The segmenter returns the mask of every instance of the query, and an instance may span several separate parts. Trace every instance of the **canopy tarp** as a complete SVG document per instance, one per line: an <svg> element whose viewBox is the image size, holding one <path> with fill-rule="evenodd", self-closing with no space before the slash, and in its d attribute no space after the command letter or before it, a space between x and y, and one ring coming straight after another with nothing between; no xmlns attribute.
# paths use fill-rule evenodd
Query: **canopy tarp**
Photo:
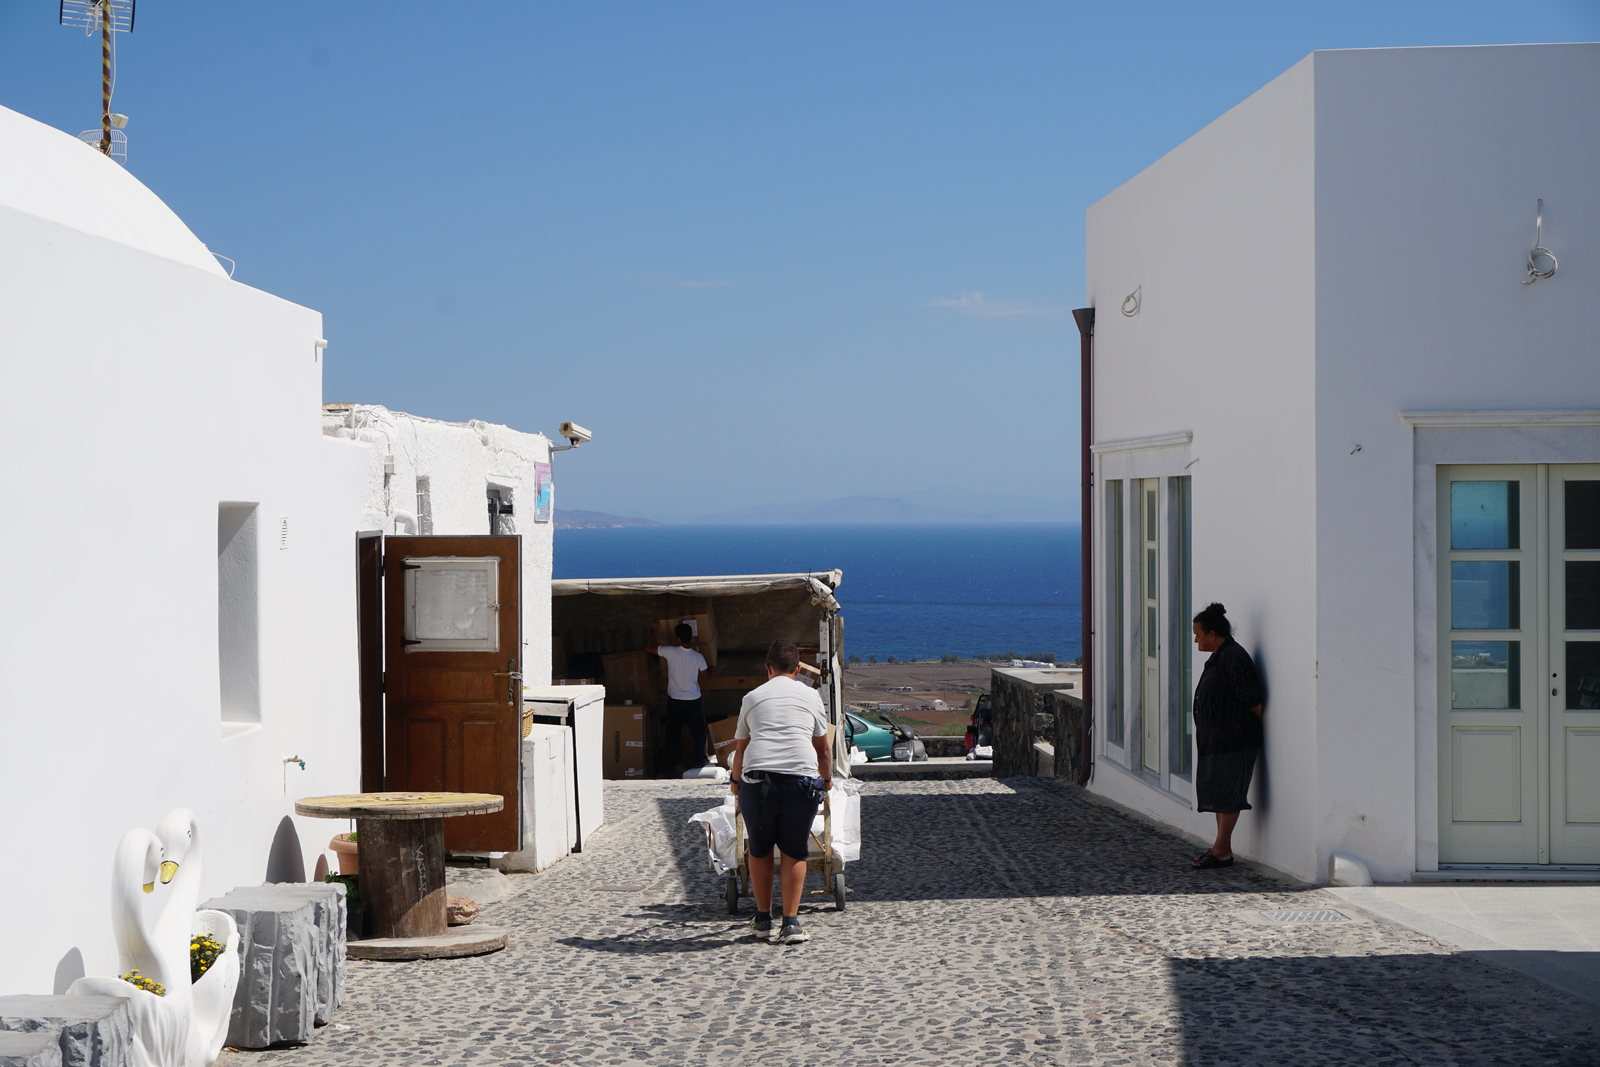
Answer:
<svg viewBox="0 0 1600 1067"><path fill-rule="evenodd" d="M711 597L743 595L771 591L803 588L809 591L812 603L821 606L831 615L840 609L832 593L842 582L842 570L834 569L829 571L775 574L680 577L657 577L553 580L551 584L552 596L565 596L587 593L606 595L626 595L671 593L688 596Z"/></svg>

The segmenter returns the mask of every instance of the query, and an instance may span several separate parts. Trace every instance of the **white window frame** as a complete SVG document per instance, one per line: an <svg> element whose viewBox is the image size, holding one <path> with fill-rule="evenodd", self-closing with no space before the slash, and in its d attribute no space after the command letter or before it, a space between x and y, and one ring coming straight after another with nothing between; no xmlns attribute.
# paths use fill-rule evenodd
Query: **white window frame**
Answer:
<svg viewBox="0 0 1600 1067"><path fill-rule="evenodd" d="M1174 612L1181 611L1184 598L1175 586L1175 550L1172 478L1191 478L1187 488L1192 495L1192 433L1186 431L1131 439L1107 441L1092 446L1096 487L1115 480L1123 484L1123 589L1125 601L1122 613L1121 667L1125 744L1110 743L1108 692L1104 687L1096 687L1097 756L1105 765L1127 775L1185 805L1194 805L1191 778L1177 774L1175 709L1183 707L1174 689L1187 672L1192 678L1194 665L1181 662L1178 657L1192 654L1192 645L1172 638L1177 631ZM1141 586L1135 566L1143 566L1142 539L1134 526L1142 511L1131 495L1140 479L1161 479L1158 525L1163 541L1158 562L1162 574L1161 639L1158 674L1169 691L1163 694L1163 751L1158 773L1141 769L1136 716L1131 711L1140 706L1141 679L1139 634L1143 613L1141 603L1137 623L1130 605ZM1092 577L1097 583L1093 620L1097 633L1108 633L1115 615L1107 600L1107 571L1101 566ZM1099 560L1111 560L1103 492L1091 496L1096 511L1091 529ZM1108 678L1111 667L1106 658L1116 652L1116 641L1096 641L1097 677ZM1187 637L1186 618L1182 630Z"/></svg>

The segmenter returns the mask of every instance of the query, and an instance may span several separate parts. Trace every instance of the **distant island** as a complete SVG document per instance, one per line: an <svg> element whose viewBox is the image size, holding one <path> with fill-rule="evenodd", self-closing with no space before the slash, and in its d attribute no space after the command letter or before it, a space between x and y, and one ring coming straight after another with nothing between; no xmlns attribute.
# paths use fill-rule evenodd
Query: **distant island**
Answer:
<svg viewBox="0 0 1600 1067"><path fill-rule="evenodd" d="M622 517L600 512L581 510L565 510L557 508L554 512L554 525L556 529L598 529L643 526L663 526L667 524L652 519L633 517Z"/></svg>
<svg viewBox="0 0 1600 1067"><path fill-rule="evenodd" d="M897 524L984 522L985 517L908 503L895 498L856 496L824 501L764 505L700 518L695 522L703 524L855 524L873 523Z"/></svg>
<svg viewBox="0 0 1600 1067"><path fill-rule="evenodd" d="M928 503L887 496L847 496L824 501L804 501L767 504L695 517L677 518L671 524L647 518L625 517L594 511L556 509L554 526L558 529L600 529L643 526L692 525L814 525L1075 522L1077 518L1058 499L1016 497L935 487L916 495ZM938 506L948 499L950 507Z"/></svg>

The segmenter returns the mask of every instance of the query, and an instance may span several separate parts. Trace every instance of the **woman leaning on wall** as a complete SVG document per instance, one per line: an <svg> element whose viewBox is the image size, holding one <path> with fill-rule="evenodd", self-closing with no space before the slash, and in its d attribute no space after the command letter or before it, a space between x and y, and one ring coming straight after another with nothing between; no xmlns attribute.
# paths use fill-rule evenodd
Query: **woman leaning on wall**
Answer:
<svg viewBox="0 0 1600 1067"><path fill-rule="evenodd" d="M1231 836L1241 811L1251 810L1247 795L1256 761L1263 744L1262 718L1263 700L1259 676L1249 653L1233 639L1224 606L1214 601L1193 618L1194 642L1199 651L1210 653L1194 693L1193 712L1198 759L1194 781L1198 810L1216 813L1217 835L1209 850L1192 861L1194 869L1209 869L1233 866Z"/></svg>

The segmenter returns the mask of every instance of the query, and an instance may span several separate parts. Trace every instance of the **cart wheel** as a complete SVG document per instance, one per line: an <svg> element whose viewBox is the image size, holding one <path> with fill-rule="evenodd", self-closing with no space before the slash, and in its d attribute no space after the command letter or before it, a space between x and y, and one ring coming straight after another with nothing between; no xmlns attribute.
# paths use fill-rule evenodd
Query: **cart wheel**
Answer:
<svg viewBox="0 0 1600 1067"><path fill-rule="evenodd" d="M740 886L738 874L730 873L726 880L724 894L727 906L727 913L731 915L737 914L739 909L739 890Z"/></svg>
<svg viewBox="0 0 1600 1067"><path fill-rule="evenodd" d="M843 911L846 907L846 886L845 875L842 871L833 876L832 883L832 890L835 897L835 911Z"/></svg>

